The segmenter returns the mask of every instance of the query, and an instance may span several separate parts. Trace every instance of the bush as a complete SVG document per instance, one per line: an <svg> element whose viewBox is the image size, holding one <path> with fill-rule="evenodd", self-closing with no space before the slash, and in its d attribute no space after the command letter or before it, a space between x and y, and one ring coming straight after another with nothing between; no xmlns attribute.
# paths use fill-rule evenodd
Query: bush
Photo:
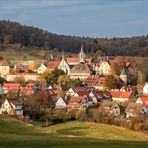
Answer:
<svg viewBox="0 0 148 148"><path fill-rule="evenodd" d="M142 130L144 127L142 122L137 122L139 123L135 123L134 128L134 130Z"/></svg>
<svg viewBox="0 0 148 148"><path fill-rule="evenodd" d="M78 110L76 113L76 118L75 116L76 120L83 121L85 120L86 114L85 110Z"/></svg>
<svg viewBox="0 0 148 148"><path fill-rule="evenodd" d="M95 121L95 122L100 123L103 116L103 113L98 110L99 109L94 109L93 113L93 117Z"/></svg>
<svg viewBox="0 0 148 148"><path fill-rule="evenodd" d="M54 124L61 123L66 121L71 120L73 119L71 115L57 115L53 116L51 120L52 124Z"/></svg>

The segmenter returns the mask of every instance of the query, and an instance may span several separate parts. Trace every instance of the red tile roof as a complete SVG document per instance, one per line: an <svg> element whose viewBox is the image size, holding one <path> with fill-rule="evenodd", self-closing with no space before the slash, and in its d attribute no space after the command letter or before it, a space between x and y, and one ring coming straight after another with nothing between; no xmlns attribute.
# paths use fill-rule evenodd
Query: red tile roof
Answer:
<svg viewBox="0 0 148 148"><path fill-rule="evenodd" d="M67 63L79 63L79 59L77 58L68 58L66 59Z"/></svg>
<svg viewBox="0 0 148 148"><path fill-rule="evenodd" d="M106 77L102 76L96 75L98 76L92 76L88 77L85 81L86 84L88 84L88 86L104 86L105 82L105 78Z"/></svg>
<svg viewBox="0 0 148 148"><path fill-rule="evenodd" d="M20 88L20 84L16 83L5 83L3 86L3 88L5 88L9 90L19 90Z"/></svg>
<svg viewBox="0 0 148 148"><path fill-rule="evenodd" d="M76 93L80 96L88 96L89 94L89 92L87 91L80 91Z"/></svg>
<svg viewBox="0 0 148 148"><path fill-rule="evenodd" d="M86 98L83 96L72 96L70 99L69 103L81 103L82 100Z"/></svg>
<svg viewBox="0 0 148 148"><path fill-rule="evenodd" d="M83 87L76 87L73 89L75 93L82 91L85 91L85 88Z"/></svg>
<svg viewBox="0 0 148 148"><path fill-rule="evenodd" d="M112 98L129 98L131 96L132 92L132 91L123 92L119 91L110 91L110 92L112 96Z"/></svg>
<svg viewBox="0 0 148 148"><path fill-rule="evenodd" d="M53 70L57 68L60 63L60 61L50 61L48 64L47 69L52 69Z"/></svg>
<svg viewBox="0 0 148 148"><path fill-rule="evenodd" d="M132 92L133 91L128 91L126 92L122 92L120 96L120 98L129 98L131 96Z"/></svg>
<svg viewBox="0 0 148 148"><path fill-rule="evenodd" d="M148 107L148 96L144 96L140 97L141 100L142 101L144 106L147 107Z"/></svg>

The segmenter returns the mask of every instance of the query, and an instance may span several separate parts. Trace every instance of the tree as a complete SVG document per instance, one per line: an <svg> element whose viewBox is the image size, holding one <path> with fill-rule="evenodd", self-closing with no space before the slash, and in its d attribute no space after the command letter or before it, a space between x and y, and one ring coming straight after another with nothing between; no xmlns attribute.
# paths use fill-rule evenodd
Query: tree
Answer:
<svg viewBox="0 0 148 148"><path fill-rule="evenodd" d="M101 50L97 50L96 53L96 57L103 56L105 56L105 53Z"/></svg>
<svg viewBox="0 0 148 148"><path fill-rule="evenodd" d="M103 114L100 110L96 109L94 109L93 112L93 116L94 120L98 123L100 123L103 116Z"/></svg>
<svg viewBox="0 0 148 148"><path fill-rule="evenodd" d="M64 75L64 72L62 70L56 69L55 70L51 72L47 70L41 75L41 80L46 81L46 83L51 85L56 84L57 84L57 83L59 76Z"/></svg>
<svg viewBox="0 0 148 148"><path fill-rule="evenodd" d="M60 85L66 86L70 81L70 80L69 76L65 75L60 75L62 76L59 76L57 83Z"/></svg>
<svg viewBox="0 0 148 148"><path fill-rule="evenodd" d="M12 43L12 38L13 40L12 35L7 35L5 36L4 37L4 42L5 44L9 44Z"/></svg>
<svg viewBox="0 0 148 148"><path fill-rule="evenodd" d="M86 117L86 113L85 110L78 110L76 113L76 118L75 116L76 120L83 121L84 121Z"/></svg>
<svg viewBox="0 0 148 148"><path fill-rule="evenodd" d="M14 82L18 83L22 86L25 86L26 85L25 78L22 76L18 77L17 75L14 79Z"/></svg>
<svg viewBox="0 0 148 148"><path fill-rule="evenodd" d="M45 58L47 54L48 53L44 50L41 50L39 53L39 57L43 59L45 59Z"/></svg>
<svg viewBox="0 0 148 148"><path fill-rule="evenodd" d="M108 75L107 77L106 75L105 81L104 88L108 90L113 89L117 88L116 87L116 81L113 75Z"/></svg>
<svg viewBox="0 0 148 148"><path fill-rule="evenodd" d="M80 79L76 79L74 80L70 79L69 83L67 85L68 88L72 88L81 86L83 83Z"/></svg>

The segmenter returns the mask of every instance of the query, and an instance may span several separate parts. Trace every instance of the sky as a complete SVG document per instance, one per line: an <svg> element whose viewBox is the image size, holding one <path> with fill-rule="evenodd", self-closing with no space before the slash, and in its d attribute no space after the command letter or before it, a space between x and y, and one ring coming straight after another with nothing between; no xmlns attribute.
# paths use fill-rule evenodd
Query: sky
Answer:
<svg viewBox="0 0 148 148"><path fill-rule="evenodd" d="M34 26L53 33L66 35L85 36L103 38L111 38L115 36L118 37L127 37L144 35L148 35L148 0L0 0L0 20L6 20L15 21L20 23L24 25Z"/></svg>

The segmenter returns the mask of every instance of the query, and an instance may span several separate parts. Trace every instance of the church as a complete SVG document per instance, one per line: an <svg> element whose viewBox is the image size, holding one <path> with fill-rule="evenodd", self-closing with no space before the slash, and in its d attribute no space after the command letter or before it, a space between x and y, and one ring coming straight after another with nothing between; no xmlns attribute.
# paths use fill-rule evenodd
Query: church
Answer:
<svg viewBox="0 0 148 148"><path fill-rule="evenodd" d="M62 60L60 62L58 66L58 70L59 69L63 71L69 76L70 76L71 79L85 79L91 75L91 73L89 65L88 65L86 60L86 56L83 49L83 47L81 44L81 49L79 55L78 53L78 58L69 58L65 59L64 54L64 52L62 52Z"/></svg>
<svg viewBox="0 0 148 148"><path fill-rule="evenodd" d="M71 70L70 77L72 79L79 79L83 80L88 78L91 74L91 71L89 66L86 61L86 57L84 51L83 50L83 46L81 46L81 50L79 54L78 55L79 63L74 66Z"/></svg>

